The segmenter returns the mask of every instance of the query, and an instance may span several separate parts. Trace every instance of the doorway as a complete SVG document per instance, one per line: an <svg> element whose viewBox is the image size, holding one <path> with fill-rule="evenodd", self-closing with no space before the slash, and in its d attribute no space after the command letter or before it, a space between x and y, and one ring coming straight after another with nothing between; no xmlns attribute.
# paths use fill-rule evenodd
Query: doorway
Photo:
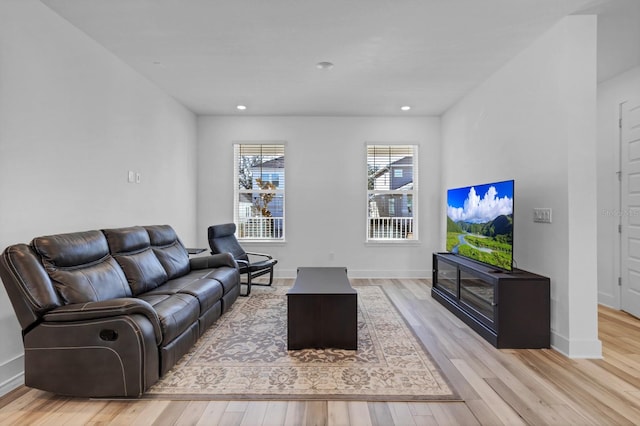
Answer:
<svg viewBox="0 0 640 426"><path fill-rule="evenodd" d="M620 241L620 269L621 273L620 284L620 292L621 309L635 316L640 318L640 99L636 98L623 102L620 106L620 174L621 178Z"/></svg>

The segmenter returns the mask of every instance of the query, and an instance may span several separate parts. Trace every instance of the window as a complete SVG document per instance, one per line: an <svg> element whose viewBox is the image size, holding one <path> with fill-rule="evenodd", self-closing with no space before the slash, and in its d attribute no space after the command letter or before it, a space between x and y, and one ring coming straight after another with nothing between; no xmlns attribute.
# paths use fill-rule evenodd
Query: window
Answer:
<svg viewBox="0 0 640 426"><path fill-rule="evenodd" d="M394 241L413 240L417 239L417 228L415 207L417 203L417 145L367 145L367 171L368 175L367 202L367 241Z"/></svg>
<svg viewBox="0 0 640 426"><path fill-rule="evenodd" d="M234 199L234 218L237 228L237 238L249 240L284 240L285 232L284 215L285 171L285 144L237 143L234 147L234 180L235 184Z"/></svg>

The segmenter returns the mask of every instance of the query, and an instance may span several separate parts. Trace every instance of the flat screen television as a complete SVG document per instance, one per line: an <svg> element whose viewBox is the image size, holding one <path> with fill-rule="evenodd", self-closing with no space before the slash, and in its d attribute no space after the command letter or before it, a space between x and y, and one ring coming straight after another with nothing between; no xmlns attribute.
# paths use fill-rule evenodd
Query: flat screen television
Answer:
<svg viewBox="0 0 640 426"><path fill-rule="evenodd" d="M512 271L513 260L514 180L504 181L451 189L447 190L447 232L446 247L449 252L472 259L502 270Z"/></svg>

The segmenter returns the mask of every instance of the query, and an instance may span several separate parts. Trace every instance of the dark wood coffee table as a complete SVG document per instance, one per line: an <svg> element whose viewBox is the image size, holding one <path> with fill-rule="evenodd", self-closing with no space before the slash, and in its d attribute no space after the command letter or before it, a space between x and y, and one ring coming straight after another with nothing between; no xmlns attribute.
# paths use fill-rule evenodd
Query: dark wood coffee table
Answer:
<svg viewBox="0 0 640 426"><path fill-rule="evenodd" d="M288 349L292 350L308 348L335 348L357 350L357 292L351 286L347 276L347 270L343 267L300 267L293 287L287 292L288 314Z"/></svg>

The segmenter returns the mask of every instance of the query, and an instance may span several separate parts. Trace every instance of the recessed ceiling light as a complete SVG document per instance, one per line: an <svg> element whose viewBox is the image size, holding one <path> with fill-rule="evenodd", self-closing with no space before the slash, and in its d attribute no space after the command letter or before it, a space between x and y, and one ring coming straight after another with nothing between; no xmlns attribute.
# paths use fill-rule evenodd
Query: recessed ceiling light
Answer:
<svg viewBox="0 0 640 426"><path fill-rule="evenodd" d="M403 106L400 109L403 111L409 111L411 108L411 106L405 106L407 105Z"/></svg>
<svg viewBox="0 0 640 426"><path fill-rule="evenodd" d="M237 109L242 111L247 109L248 108L244 105L237 105L236 107Z"/></svg>
<svg viewBox="0 0 640 426"><path fill-rule="evenodd" d="M334 65L332 62L324 61L316 63L316 67L319 69L331 69Z"/></svg>

